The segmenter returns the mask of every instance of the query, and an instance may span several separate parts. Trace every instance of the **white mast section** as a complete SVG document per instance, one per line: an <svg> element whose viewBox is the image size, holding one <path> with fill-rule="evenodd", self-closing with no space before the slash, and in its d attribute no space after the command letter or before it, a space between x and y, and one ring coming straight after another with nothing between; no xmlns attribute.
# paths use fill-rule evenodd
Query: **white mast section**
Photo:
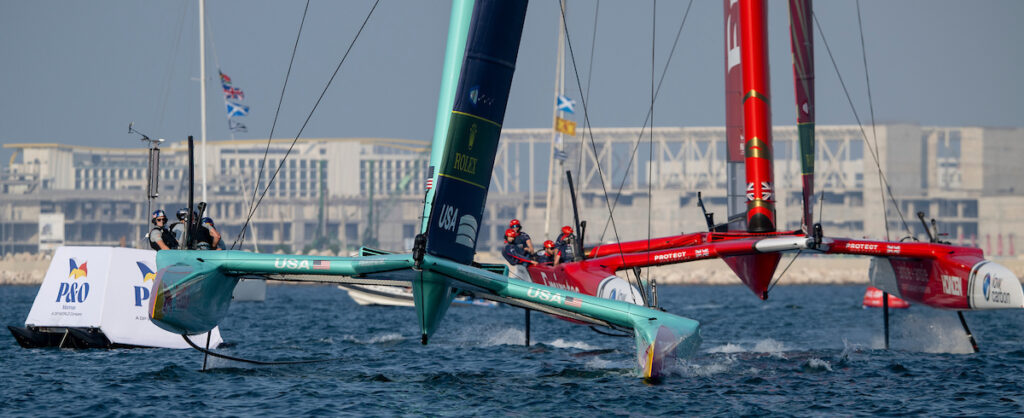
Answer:
<svg viewBox="0 0 1024 418"><path fill-rule="evenodd" d="M205 18L204 14L205 10L205 0L198 0L199 10L199 51L201 98L200 108L201 112L201 129L200 162L201 184L201 193L203 202L208 202L207 195L207 173L206 150L206 87L205 64Z"/></svg>
<svg viewBox="0 0 1024 418"><path fill-rule="evenodd" d="M549 167L547 183L547 190L545 214L544 235L546 237L550 236L550 226L552 206L552 193L555 185L560 185L559 180L554 168L556 143L558 138L561 134L556 130L557 122L559 115L559 110L556 104L553 112L551 144L551 151L549 154ZM556 103L559 97L564 94L564 52L565 36L564 21L561 15L558 17L559 23L556 68L556 78L554 87ZM560 2L561 10L561 14L566 13L566 0ZM559 212L557 215L561 220L561 205L559 205Z"/></svg>

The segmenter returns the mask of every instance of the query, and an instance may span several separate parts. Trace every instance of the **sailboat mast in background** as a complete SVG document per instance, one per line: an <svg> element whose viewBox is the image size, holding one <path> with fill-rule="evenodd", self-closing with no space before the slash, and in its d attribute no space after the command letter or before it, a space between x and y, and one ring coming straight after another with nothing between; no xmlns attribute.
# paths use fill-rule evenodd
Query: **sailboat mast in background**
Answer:
<svg viewBox="0 0 1024 418"><path fill-rule="evenodd" d="M812 7L811 0L789 0L791 46L793 59L794 79L801 161L802 195L802 219L801 226L805 234L812 234L813 216L813 205L811 200L814 193L814 140L815 118L814 90L813 34L811 25Z"/></svg>
<svg viewBox="0 0 1024 418"><path fill-rule="evenodd" d="M742 96L742 75L739 24L739 7L738 0L724 0L725 14L725 83L727 163L727 209L729 230L746 230L746 215L745 168L743 153L744 146Z"/></svg>
<svg viewBox="0 0 1024 418"><path fill-rule="evenodd" d="M563 161L558 153L563 152L563 139L559 130L560 122L561 101L564 96L564 55L565 33L563 16L566 12L566 0L560 0L561 14L559 15L557 55L556 60L556 74L554 90L557 103L553 112L553 125L551 141L552 151L550 155L547 185L547 191L545 211L544 236L551 236L550 228L553 203L553 194L560 200L555 213L556 223L560 225L562 220L561 189L560 170L555 170L555 161L558 160L560 168Z"/></svg>
<svg viewBox="0 0 1024 418"><path fill-rule="evenodd" d="M201 93L200 97L201 129L200 140L201 138L200 155L201 193L203 202L208 202L207 195L207 174L206 147L206 87L205 64L205 0L198 0L199 25L199 49L200 81Z"/></svg>

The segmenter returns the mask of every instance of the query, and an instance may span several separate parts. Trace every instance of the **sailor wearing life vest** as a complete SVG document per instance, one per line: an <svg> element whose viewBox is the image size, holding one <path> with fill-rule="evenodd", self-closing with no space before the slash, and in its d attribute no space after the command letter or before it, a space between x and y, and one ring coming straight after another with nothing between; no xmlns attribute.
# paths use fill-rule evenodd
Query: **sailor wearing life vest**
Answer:
<svg viewBox="0 0 1024 418"><path fill-rule="evenodd" d="M522 231L522 227L520 221L517 219L511 219L509 227L510 229L514 229L516 233L515 244L521 247L526 253L532 255L536 253L532 243L531 237L526 233Z"/></svg>
<svg viewBox="0 0 1024 418"><path fill-rule="evenodd" d="M574 245L575 239L572 228L569 226L563 226L561 233L555 240L555 246L561 253L561 260L575 260L574 255Z"/></svg>
<svg viewBox="0 0 1024 418"><path fill-rule="evenodd" d="M529 281L529 274L526 270L526 265L535 265L538 263L530 259L530 256L523 251L522 247L515 243L517 235L516 229L508 228L505 233L505 239L506 243L502 252L502 254L510 265L509 276L524 281Z"/></svg>
<svg viewBox="0 0 1024 418"><path fill-rule="evenodd" d="M546 240L543 245L544 249L538 257L538 262L542 264L550 264L556 267L559 263L561 258L561 251L557 248L555 243L550 240Z"/></svg>
<svg viewBox="0 0 1024 418"><path fill-rule="evenodd" d="M167 220L166 212L162 210L157 210L152 213L151 221L154 226L148 234L151 248L157 250L178 249L178 244L173 233L165 227Z"/></svg>
<svg viewBox="0 0 1024 418"><path fill-rule="evenodd" d="M177 221L171 224L168 229L174 234L176 240L181 248L185 248L184 235L186 227L186 220L188 213L188 208L181 208L176 213Z"/></svg>
<svg viewBox="0 0 1024 418"><path fill-rule="evenodd" d="M525 253L523 249L516 243L517 233L514 229L510 228L506 230L505 235L506 243L502 252L502 254L509 264L513 266L524 264L534 265L538 263L530 259L529 254Z"/></svg>

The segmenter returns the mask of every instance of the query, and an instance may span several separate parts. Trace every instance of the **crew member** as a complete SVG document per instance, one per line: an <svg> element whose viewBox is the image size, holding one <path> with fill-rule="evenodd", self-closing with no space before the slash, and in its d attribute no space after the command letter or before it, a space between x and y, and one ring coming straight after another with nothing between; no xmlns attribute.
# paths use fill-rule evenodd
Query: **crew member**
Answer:
<svg viewBox="0 0 1024 418"><path fill-rule="evenodd" d="M522 231L521 222L517 219L511 219L509 227L510 229L514 229L516 233L515 244L519 246L525 253L531 255L535 254L535 250L532 244L532 240L528 234Z"/></svg>
<svg viewBox="0 0 1024 418"><path fill-rule="evenodd" d="M575 237L574 237L572 228L569 226L564 226L561 230L561 234L556 238L555 243L556 246L561 253L564 260L575 260L574 253Z"/></svg>
<svg viewBox="0 0 1024 418"><path fill-rule="evenodd" d="M544 249L538 258L538 262L542 264L548 264L549 262L552 266L556 266L559 264L561 256L561 251L556 248L556 244L550 240L546 240L543 245Z"/></svg>
<svg viewBox="0 0 1024 418"><path fill-rule="evenodd" d="M185 248L184 233L186 229L186 220L188 213L188 208L181 208L176 213L177 221L171 224L169 227L179 245L179 248Z"/></svg>
<svg viewBox="0 0 1024 418"><path fill-rule="evenodd" d="M165 211L161 210L157 210L152 213L151 221L154 226L148 234L150 243L152 249L157 250L178 249L178 244L173 235L165 226L167 221L167 217Z"/></svg>
<svg viewBox="0 0 1024 418"><path fill-rule="evenodd" d="M214 226L212 218L208 217L204 217L201 222L200 229L206 229L206 234L199 233L200 236L204 237L205 242L209 244L209 249L219 250L219 244L221 241L221 235Z"/></svg>
<svg viewBox="0 0 1024 418"><path fill-rule="evenodd" d="M531 260L529 255L525 253L521 247L515 243L517 235L516 229L508 228L505 233L505 245L502 254L508 262L510 266L509 273L509 277L528 282L530 281L529 273L526 268L527 265L537 265L536 261Z"/></svg>
<svg viewBox="0 0 1024 418"><path fill-rule="evenodd" d="M517 266L522 264L537 265L536 261L531 260L529 255L523 252L523 248L516 244L517 233L514 229L510 228L505 231L505 237L506 243L502 252L502 254L507 261L512 266Z"/></svg>

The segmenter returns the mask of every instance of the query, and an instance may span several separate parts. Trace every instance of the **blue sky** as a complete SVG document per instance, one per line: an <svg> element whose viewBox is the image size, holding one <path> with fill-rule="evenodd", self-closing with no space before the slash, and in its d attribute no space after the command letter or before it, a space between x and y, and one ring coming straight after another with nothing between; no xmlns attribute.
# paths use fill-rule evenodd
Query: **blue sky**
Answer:
<svg viewBox="0 0 1024 418"><path fill-rule="evenodd" d="M1 143L47 142L114 147L143 146L126 130L129 121L151 136L177 140L199 133L197 2L193 0L146 2L124 0L72 1L0 1L0 139ZM1024 15L1024 1L884 1L864 0L861 7L875 115L878 122L910 122L934 125L1022 126L1024 82L1019 74L1024 65L1024 32L1018 22ZM432 132L450 3L443 1L382 0L302 137L387 137L429 140ZM592 75L589 109L594 126L640 126L650 101L652 18L655 26L655 67L659 77L688 1L658 1L654 18L652 1L600 1L592 72L589 66L597 1L569 0L569 30L583 86ZM232 77L235 86L244 90L251 115L241 119L250 129L235 138L266 138L269 134L305 1L211 0L207 3L208 35L208 140L230 139L215 65ZM655 108L656 126L720 126L724 122L722 1L699 0L693 4ZM274 138L294 137L371 6L373 1L317 1L312 1ZM530 5L505 124L506 128L546 128L551 122L558 12L556 0L534 0ZM863 120L868 123L868 107L855 1L838 0L816 3L815 9L842 75ZM785 1L769 1L769 34L774 124L791 125L795 117ZM846 124L855 122L820 36L816 30L817 106L819 124ZM571 62L567 70L567 87L576 84ZM0 164L6 165L11 152L1 150Z"/></svg>

